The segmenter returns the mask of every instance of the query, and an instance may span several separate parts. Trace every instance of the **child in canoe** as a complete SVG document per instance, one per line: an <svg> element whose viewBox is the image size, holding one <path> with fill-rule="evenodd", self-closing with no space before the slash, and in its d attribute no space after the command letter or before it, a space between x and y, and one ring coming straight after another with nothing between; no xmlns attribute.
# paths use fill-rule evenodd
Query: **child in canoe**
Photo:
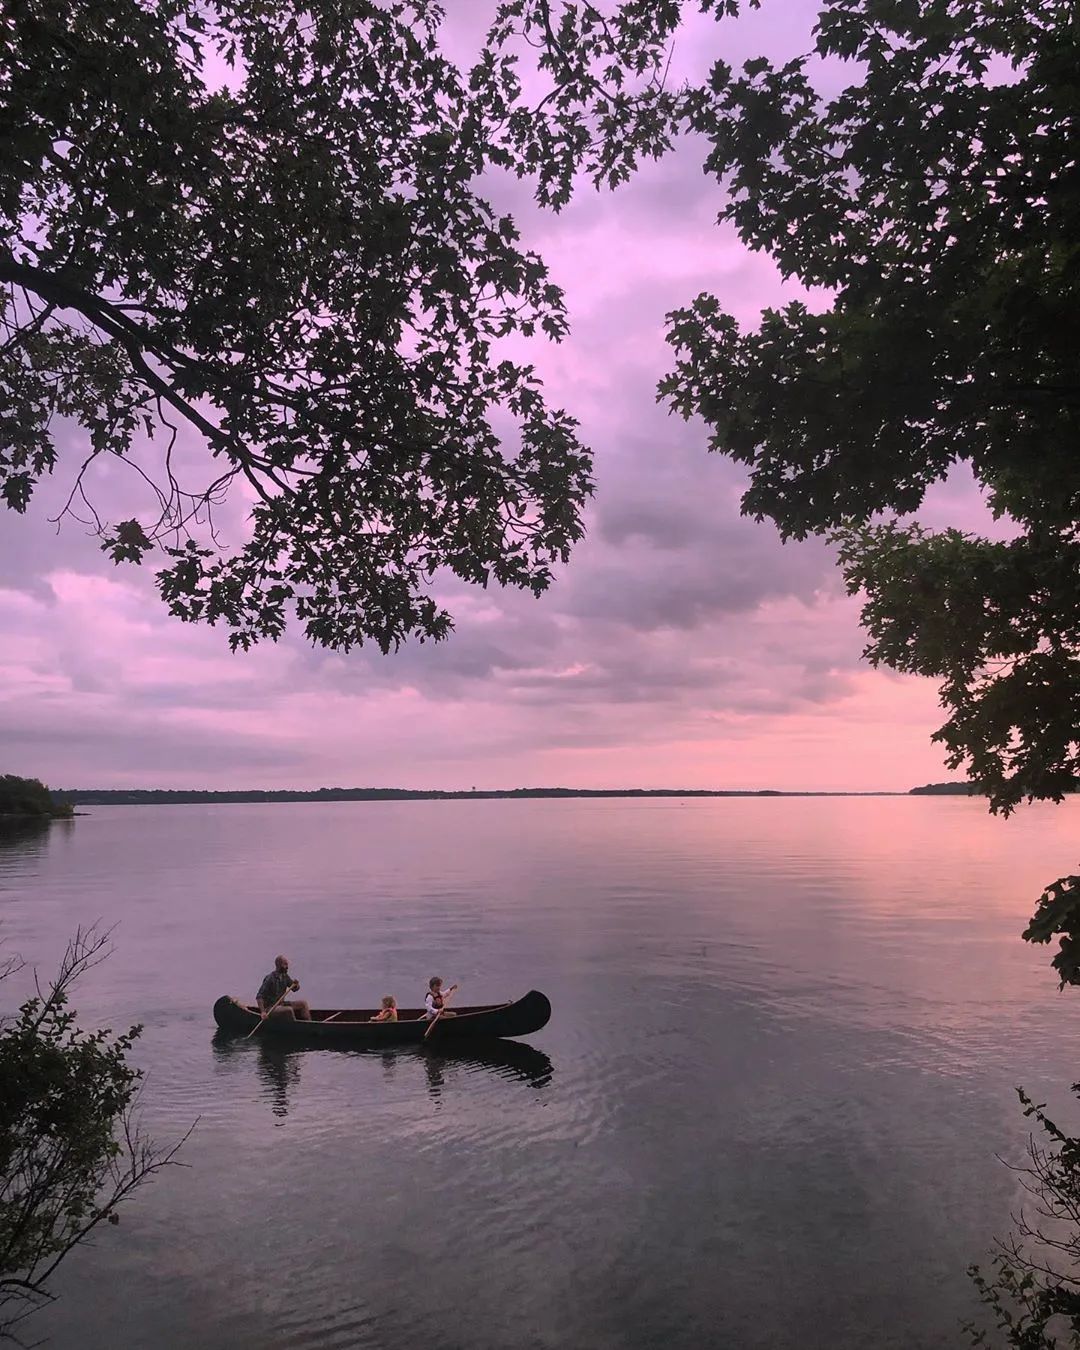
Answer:
<svg viewBox="0 0 1080 1350"><path fill-rule="evenodd" d="M432 977L429 983L429 988L425 1000L425 1008L424 1019L430 1021L440 1014L444 1017L455 1017L455 1013L444 1008L445 1000L458 988L456 984L452 986L444 993L442 988L443 980L439 977Z"/></svg>
<svg viewBox="0 0 1080 1350"><path fill-rule="evenodd" d="M391 995L387 995L382 998L381 1003L381 1011L369 1020L373 1022L396 1022L398 1019L398 1012L395 998Z"/></svg>

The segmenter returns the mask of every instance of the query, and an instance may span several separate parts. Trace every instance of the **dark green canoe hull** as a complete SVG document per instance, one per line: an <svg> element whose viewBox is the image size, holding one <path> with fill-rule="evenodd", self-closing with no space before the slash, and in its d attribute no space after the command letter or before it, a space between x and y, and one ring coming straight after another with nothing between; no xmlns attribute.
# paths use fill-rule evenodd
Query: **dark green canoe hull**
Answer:
<svg viewBox="0 0 1080 1350"><path fill-rule="evenodd" d="M429 1025L418 1009L399 1010L398 1022L374 1023L370 1021L378 1009L311 1009L311 1022L278 1016L267 1019L256 1034L279 1040L379 1048L422 1043ZM545 995L532 990L521 999L507 1004L457 1008L455 1017L441 1017L426 1041L450 1044L526 1036L541 1030L550 1020L551 1006ZM231 996L221 996L213 1007L214 1020L223 1032L239 1035L251 1033L260 1022L257 1012Z"/></svg>

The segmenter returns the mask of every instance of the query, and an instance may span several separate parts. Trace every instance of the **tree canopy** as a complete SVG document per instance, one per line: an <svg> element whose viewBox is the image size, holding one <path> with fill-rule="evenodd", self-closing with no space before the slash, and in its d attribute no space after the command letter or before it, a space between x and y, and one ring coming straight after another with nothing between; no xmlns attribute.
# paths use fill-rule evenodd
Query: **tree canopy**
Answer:
<svg viewBox="0 0 1080 1350"><path fill-rule="evenodd" d="M816 92L804 58L781 66L751 60L736 74L719 62L691 120L712 142L707 168L726 189L721 214L751 247L769 252L787 276L828 293L820 307L800 302L763 314L759 327L741 330L716 298L702 296L670 320L677 365L660 390L673 407L710 424L712 446L749 467L745 511L775 521L786 538L833 532L851 592L863 591L870 660L939 679L948 719L938 733L952 768L964 764L996 808L1007 811L1025 797L1061 798L1080 772L1080 587L1078 412L1080 408L1080 196L1076 146L1078 24L1075 5L1031 0L1004 6L979 0L872 3L868 0L834 0L821 10L815 54L852 63L857 81L833 98ZM1008 518L1013 536L1003 541L918 528L901 519L918 509L928 488L960 463L970 468L995 516Z"/></svg>
<svg viewBox="0 0 1080 1350"><path fill-rule="evenodd" d="M72 804L58 801L40 780L23 778L9 774L0 774L0 818L7 816L23 818L44 819L73 815Z"/></svg>
<svg viewBox="0 0 1080 1350"><path fill-rule="evenodd" d="M222 0L27 0L10 10L0 42L0 496L20 513L61 454L72 469L68 511L93 524L115 561L140 561L158 544L167 552L157 583L173 615L228 625L234 647L279 635L293 614L314 643L343 648L371 639L387 650L409 634L439 639L451 623L430 592L436 571L542 591L581 530L580 509L590 489L590 460L568 415L546 405L535 373L500 340L565 332L562 297L537 256L519 247L516 227L473 189L516 83L513 62L487 64L469 83L439 49L440 7L428 2L262 6ZM101 457L124 461L147 481L150 515L112 522L97 510L90 468ZM238 484L251 500L249 539L234 550L215 547L214 510Z"/></svg>

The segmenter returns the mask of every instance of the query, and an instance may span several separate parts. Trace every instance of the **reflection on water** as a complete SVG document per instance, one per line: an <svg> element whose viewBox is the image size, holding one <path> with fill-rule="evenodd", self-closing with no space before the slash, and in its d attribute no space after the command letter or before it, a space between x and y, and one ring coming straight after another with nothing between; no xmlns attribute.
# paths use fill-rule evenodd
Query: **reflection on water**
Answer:
<svg viewBox="0 0 1080 1350"><path fill-rule="evenodd" d="M50 831L54 830L61 834L69 834L75 822L69 819L53 821L46 819L18 819L0 817L0 855L7 853L33 856L43 853L49 842Z"/></svg>
<svg viewBox="0 0 1080 1350"><path fill-rule="evenodd" d="M492 1042L488 1045L462 1046L456 1048L419 1046L409 1048L412 1057L422 1060L427 1075L429 1094L436 1099L446 1086L459 1083L464 1091L469 1087L469 1074L486 1073L508 1080L519 1080L534 1088L542 1088L551 1082L555 1072L552 1061L546 1054L525 1043L507 1040Z"/></svg>
<svg viewBox="0 0 1080 1350"><path fill-rule="evenodd" d="M84 1023L146 1026L135 1052L145 1072L145 1127L167 1141L200 1120L179 1168L139 1196L120 1224L64 1268L60 1298L34 1329L60 1349L401 1350L436 1341L442 1350L694 1350L713 1345L749 1350L939 1350L975 1308L963 1271L1008 1224L1016 1184L994 1155L1020 1156L1025 1137L1012 1089L1019 1082L1060 1109L1077 1074L1068 998L1057 995L1046 953L1017 937L1044 882L1074 869L1078 801L996 822L972 799L899 798L369 804L114 808L0 844L0 930L24 956L49 968L78 922L118 923L115 955L79 986L77 1005ZM552 1000L553 1020L531 1043L376 1050L211 1039L213 1000L223 992L249 997L280 950L317 1007L369 1007L391 992L403 1007L419 1002L433 972L493 1004L539 988Z"/></svg>
<svg viewBox="0 0 1080 1350"><path fill-rule="evenodd" d="M551 1058L528 1044L507 1040L450 1048L421 1045L372 1050L338 1046L291 1045L230 1035L218 1029L211 1042L214 1058L227 1067L239 1062L256 1068L263 1096L282 1123L300 1089L303 1064L309 1056L332 1056L343 1061L343 1072L348 1072L348 1061L379 1061L385 1081L392 1082L396 1074L411 1076L406 1081L415 1081L416 1073L422 1071L429 1096L436 1105L446 1088L469 1091L472 1075L486 1073L505 1080L523 1082L536 1089L546 1086L555 1074Z"/></svg>
<svg viewBox="0 0 1080 1350"><path fill-rule="evenodd" d="M258 1048L258 1070L260 1079L264 1086L264 1092L270 1101L272 1112L282 1120L288 1113L290 1090L299 1089L301 1065L299 1059L284 1054L260 1041Z"/></svg>

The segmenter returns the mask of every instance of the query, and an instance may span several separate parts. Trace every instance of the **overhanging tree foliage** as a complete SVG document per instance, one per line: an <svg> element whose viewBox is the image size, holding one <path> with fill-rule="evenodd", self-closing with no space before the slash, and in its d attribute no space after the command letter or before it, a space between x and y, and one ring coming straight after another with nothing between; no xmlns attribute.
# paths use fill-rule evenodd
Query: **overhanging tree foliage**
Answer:
<svg viewBox="0 0 1080 1350"><path fill-rule="evenodd" d="M940 679L948 720L937 734L953 767L964 764L995 810L1008 811L1025 797L1060 799L1080 773L1080 548L1076 532L1080 495L1077 415L1080 410L1080 201L1076 148L1077 7L1032 0L1006 6L975 0L835 1L820 13L817 54L857 63L858 80L834 99L817 94L803 60L776 69L761 59L736 74L718 65L694 122L713 142L707 166L729 193L721 213L751 246L768 252L786 274L831 294L822 306L793 303L746 332L709 296L672 317L670 335L679 363L661 389L674 408L710 423L712 445L749 467L746 511L775 521L786 538L835 531L849 588L865 594L870 660ZM957 464L969 466L993 511L1016 526L1009 542L916 529L895 519L917 510L927 489Z"/></svg>
<svg viewBox="0 0 1080 1350"><path fill-rule="evenodd" d="M294 613L313 642L343 649L373 638L385 651L410 634L440 639L451 623L429 587L436 571L542 591L581 530L579 512L590 487L590 461L567 414L547 407L533 369L498 347L502 337L565 333L562 297L536 255L520 249L512 220L497 213L472 187L518 87L512 63L489 63L468 83L438 48L441 9L429 1L262 6L219 0L17 0L0 30L0 497L15 511L25 511L37 482L65 455L74 487L67 510L94 524L114 560L139 561L158 543L169 553L158 586L173 615L227 624L234 647L279 635ZM125 460L147 480L153 511L112 524L99 513L91 468L101 458ZM213 510L236 485L251 499L250 538L232 550L215 548ZM206 452L193 469L190 444ZM140 446L152 434L157 455Z"/></svg>

